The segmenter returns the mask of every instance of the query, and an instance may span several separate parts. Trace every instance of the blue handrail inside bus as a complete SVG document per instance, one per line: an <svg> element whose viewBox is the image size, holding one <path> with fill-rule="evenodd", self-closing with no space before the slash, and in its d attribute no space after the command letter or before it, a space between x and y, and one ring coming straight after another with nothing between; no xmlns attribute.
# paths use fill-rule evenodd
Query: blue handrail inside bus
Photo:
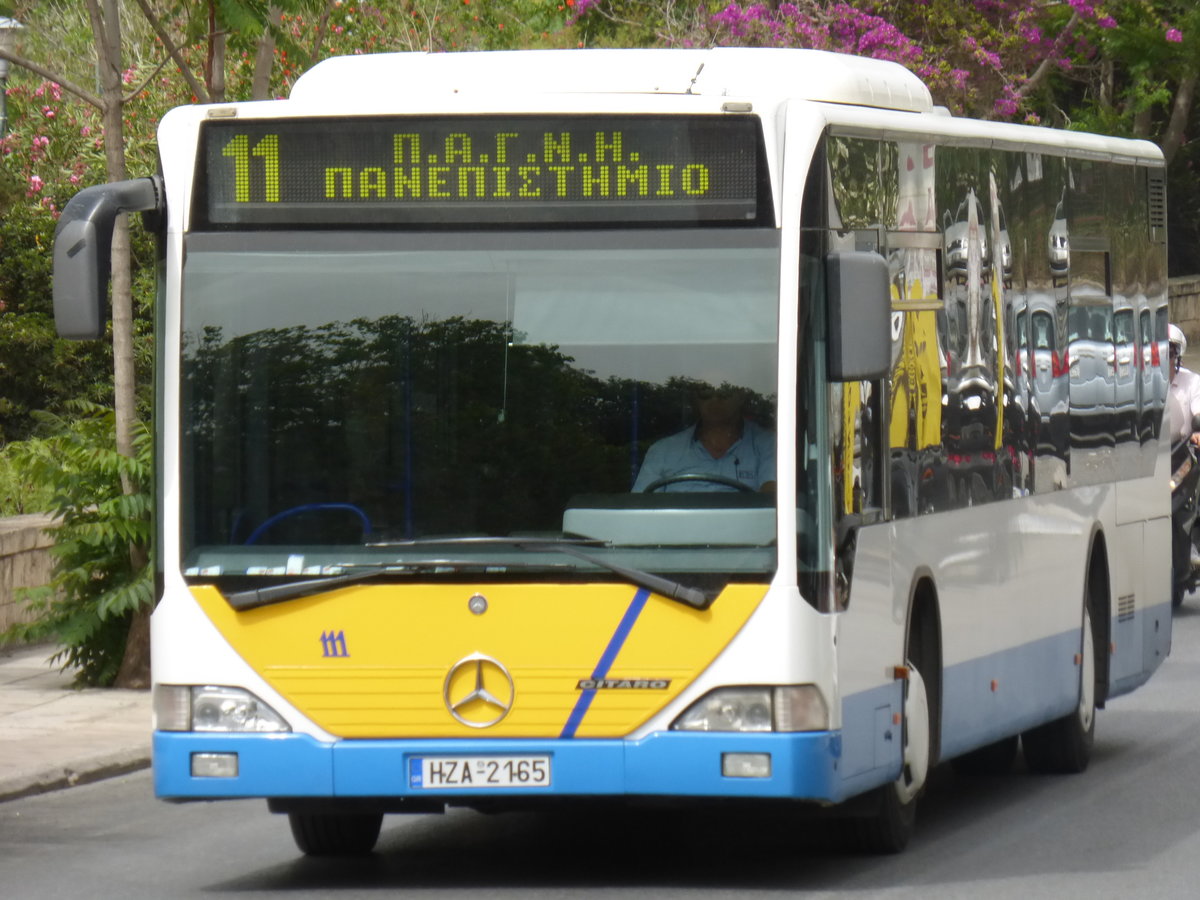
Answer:
<svg viewBox="0 0 1200 900"><path fill-rule="evenodd" d="M280 521L297 514L314 511L345 510L354 513L362 522L364 537L372 533L372 528L369 519L363 510L349 503L311 503L290 508L272 516L258 526L245 541L245 545L254 544L263 533Z"/></svg>

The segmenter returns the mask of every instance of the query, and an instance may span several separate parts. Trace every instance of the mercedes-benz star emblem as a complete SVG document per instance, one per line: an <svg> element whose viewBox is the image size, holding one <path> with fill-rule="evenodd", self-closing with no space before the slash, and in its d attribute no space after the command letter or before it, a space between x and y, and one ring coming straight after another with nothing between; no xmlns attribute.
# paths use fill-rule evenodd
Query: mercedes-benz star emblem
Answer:
<svg viewBox="0 0 1200 900"><path fill-rule="evenodd" d="M510 673L500 662L484 654L475 653L463 658L452 666L444 681L443 693L445 705L452 716L461 723L472 728L484 728L492 726L504 719L512 708L515 696L515 686Z"/></svg>

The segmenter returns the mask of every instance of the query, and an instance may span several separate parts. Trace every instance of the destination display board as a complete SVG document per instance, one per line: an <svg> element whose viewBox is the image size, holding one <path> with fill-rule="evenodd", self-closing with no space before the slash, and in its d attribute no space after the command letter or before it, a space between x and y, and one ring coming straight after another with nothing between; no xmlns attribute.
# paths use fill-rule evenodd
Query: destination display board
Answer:
<svg viewBox="0 0 1200 900"><path fill-rule="evenodd" d="M752 116L564 116L397 117L242 120L234 118L208 121L202 125L192 229L455 225L750 224L763 214L761 130Z"/></svg>

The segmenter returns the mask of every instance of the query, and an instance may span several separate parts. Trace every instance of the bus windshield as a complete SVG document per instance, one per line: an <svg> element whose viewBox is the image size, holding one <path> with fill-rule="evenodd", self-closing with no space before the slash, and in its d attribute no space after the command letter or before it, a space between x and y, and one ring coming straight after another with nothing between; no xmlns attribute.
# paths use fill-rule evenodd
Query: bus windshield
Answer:
<svg viewBox="0 0 1200 900"><path fill-rule="evenodd" d="M773 229L718 229L407 234L374 232L200 233L189 235L183 281L182 418L183 564L189 576L320 575L354 566L421 565L422 576L485 570L489 575L586 572L589 579L614 577L585 559L598 553L646 570L761 579L774 570L774 502L765 478L748 471L751 439L774 461L779 237ZM722 466L654 487L641 471L649 449L664 438L694 433L699 398L735 396L743 437ZM589 554L530 554L498 538L586 541Z"/></svg>

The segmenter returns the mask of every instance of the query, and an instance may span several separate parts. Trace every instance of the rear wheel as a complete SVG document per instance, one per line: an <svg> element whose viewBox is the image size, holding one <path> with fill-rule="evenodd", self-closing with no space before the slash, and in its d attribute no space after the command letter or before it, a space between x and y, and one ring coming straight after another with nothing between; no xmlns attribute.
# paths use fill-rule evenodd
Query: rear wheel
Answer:
<svg viewBox="0 0 1200 900"><path fill-rule="evenodd" d="M292 812L287 815L296 846L305 854L315 856L344 856L365 855L372 851L378 839L383 817L382 813L318 814Z"/></svg>
<svg viewBox="0 0 1200 900"><path fill-rule="evenodd" d="M1037 773L1073 774L1083 772L1088 766L1094 738L1096 702L1095 672L1096 666L1096 638L1089 610L1085 605L1081 634L1079 703L1074 711L1061 718L1026 732L1022 736L1022 747L1029 771Z"/></svg>

